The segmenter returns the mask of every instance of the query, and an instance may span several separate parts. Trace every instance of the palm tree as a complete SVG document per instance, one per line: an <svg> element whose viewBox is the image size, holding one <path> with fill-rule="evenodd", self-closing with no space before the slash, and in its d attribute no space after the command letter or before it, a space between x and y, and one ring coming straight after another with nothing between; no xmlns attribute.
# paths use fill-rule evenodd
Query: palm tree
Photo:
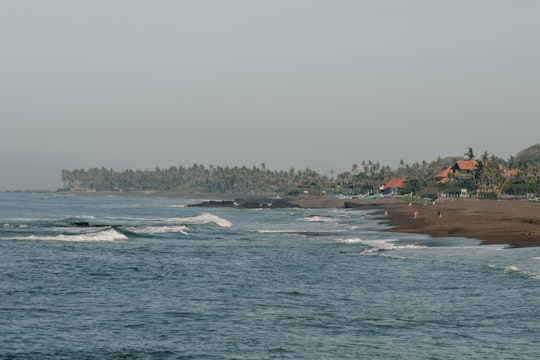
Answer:
<svg viewBox="0 0 540 360"><path fill-rule="evenodd" d="M480 159L483 163L487 162L489 159L489 153L486 151L484 151L481 156Z"/></svg>
<svg viewBox="0 0 540 360"><path fill-rule="evenodd" d="M475 158L475 155L473 149L470 147L469 147L467 152L464 154L470 162L471 161Z"/></svg>
<svg viewBox="0 0 540 360"><path fill-rule="evenodd" d="M353 163L351 170L351 174L352 192L353 196L355 191L354 187L356 178L356 177L358 173L359 168L357 164L355 163Z"/></svg>
<svg viewBox="0 0 540 360"><path fill-rule="evenodd" d="M399 172L399 176L402 177L404 177L403 170L404 172L404 167L405 163L403 159L400 159L398 167Z"/></svg>

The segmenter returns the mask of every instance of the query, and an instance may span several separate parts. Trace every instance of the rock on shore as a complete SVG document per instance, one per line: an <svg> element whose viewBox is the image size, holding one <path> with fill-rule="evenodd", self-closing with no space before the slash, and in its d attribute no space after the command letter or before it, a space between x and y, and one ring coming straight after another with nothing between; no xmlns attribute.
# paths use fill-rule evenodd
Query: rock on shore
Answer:
<svg viewBox="0 0 540 360"><path fill-rule="evenodd" d="M217 208L222 207L244 209L260 209L273 208L271 209L280 208L293 208L300 207L287 199L281 199L262 198L258 199L244 199L226 200L216 201L212 200L208 201L204 201L199 203L188 205L188 207L194 207Z"/></svg>

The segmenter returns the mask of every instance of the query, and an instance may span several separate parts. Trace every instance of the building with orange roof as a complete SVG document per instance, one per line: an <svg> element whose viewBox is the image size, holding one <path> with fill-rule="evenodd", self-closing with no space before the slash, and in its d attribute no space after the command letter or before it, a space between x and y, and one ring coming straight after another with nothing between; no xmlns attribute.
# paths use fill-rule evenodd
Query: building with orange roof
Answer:
<svg viewBox="0 0 540 360"><path fill-rule="evenodd" d="M478 169L478 162L476 161L456 161L452 167L451 168L453 172L453 173L457 173L464 174L471 173Z"/></svg>
<svg viewBox="0 0 540 360"><path fill-rule="evenodd" d="M456 176L461 176L459 177L468 176L473 176L475 171L478 169L478 161L456 161L452 166L446 169L435 175L435 179L437 183L445 183L451 180L451 177Z"/></svg>
<svg viewBox="0 0 540 360"><path fill-rule="evenodd" d="M404 178L395 178L390 180L381 186L381 190L388 192L400 193L405 187L405 181L409 180L408 179Z"/></svg>
<svg viewBox="0 0 540 360"><path fill-rule="evenodd" d="M438 183L444 183L448 181L449 181L449 175L452 171L452 169L450 168L448 168L435 175L435 181Z"/></svg>

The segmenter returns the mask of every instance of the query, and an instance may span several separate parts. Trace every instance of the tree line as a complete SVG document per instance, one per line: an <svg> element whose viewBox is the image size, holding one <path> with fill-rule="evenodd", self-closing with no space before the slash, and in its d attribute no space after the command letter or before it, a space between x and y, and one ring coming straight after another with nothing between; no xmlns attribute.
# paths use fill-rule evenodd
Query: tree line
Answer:
<svg viewBox="0 0 540 360"><path fill-rule="evenodd" d="M296 170L292 168L288 171L269 171L263 162L260 167L253 166L252 168L240 167L206 166L194 163L191 167L177 166L172 166L167 169L143 170L134 170L116 171L112 169L98 168L67 170L62 170L61 178L65 191L164 191L188 194L246 194L253 193L260 194L283 193L289 192L293 189L310 188L317 184L327 182L327 178L308 168L304 170Z"/></svg>
<svg viewBox="0 0 540 360"><path fill-rule="evenodd" d="M351 170L329 176L320 174L308 168L302 170L292 168L287 171L271 170L267 169L264 163L250 168L194 164L188 167L181 166L172 166L166 169L156 168L152 170L131 170L117 171L105 168L62 170L61 177L65 191L152 191L175 192L181 194L274 194L293 195L305 192L312 194L373 194L378 192L380 185L393 178L406 178L404 192L411 192L423 196L433 196L440 192L457 193L466 188L469 193L486 193L522 195L527 194L537 194L540 190L540 143L524 150L506 160L484 151L478 158L471 147L463 156L440 157L429 163L425 161L408 164L401 160L395 169L370 160L352 164ZM465 159L478 162L477 168L471 176L456 177L445 183L436 183L434 176L457 161ZM508 170L513 170L512 175L508 176Z"/></svg>

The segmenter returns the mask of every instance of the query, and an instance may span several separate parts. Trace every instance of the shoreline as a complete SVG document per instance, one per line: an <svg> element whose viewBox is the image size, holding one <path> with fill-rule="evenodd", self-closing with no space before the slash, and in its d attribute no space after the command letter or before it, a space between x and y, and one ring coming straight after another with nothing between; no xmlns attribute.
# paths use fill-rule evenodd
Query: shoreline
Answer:
<svg viewBox="0 0 540 360"><path fill-rule="evenodd" d="M408 203L398 199L352 200L343 200L320 198L307 198L293 201L300 206L314 208L333 207L344 208L346 202L353 203L356 209L361 210L377 209L377 217L391 227L382 231L389 232L414 233L429 235L433 237L462 237L480 240L482 245L506 244L511 247L533 247L540 246L540 203L523 200L489 200L454 198L442 198L433 203Z"/></svg>
<svg viewBox="0 0 540 360"><path fill-rule="evenodd" d="M533 202L525 200L494 200L462 198L440 198L433 203L429 202L423 203L416 202L410 204L397 198L363 199L335 199L328 197L304 197L282 199L301 208L354 208L360 211L365 210L376 210L375 216L390 227L381 231L390 232L413 233L428 235L435 237L461 237L479 240L484 245L504 244L513 247L533 247L540 246L540 202ZM144 196L187 197L195 199L231 200L234 196L225 196L202 194L189 195L181 194L169 194L161 192L99 192L63 192L58 194L71 194L91 196ZM264 197L264 195L256 196L252 198Z"/></svg>

